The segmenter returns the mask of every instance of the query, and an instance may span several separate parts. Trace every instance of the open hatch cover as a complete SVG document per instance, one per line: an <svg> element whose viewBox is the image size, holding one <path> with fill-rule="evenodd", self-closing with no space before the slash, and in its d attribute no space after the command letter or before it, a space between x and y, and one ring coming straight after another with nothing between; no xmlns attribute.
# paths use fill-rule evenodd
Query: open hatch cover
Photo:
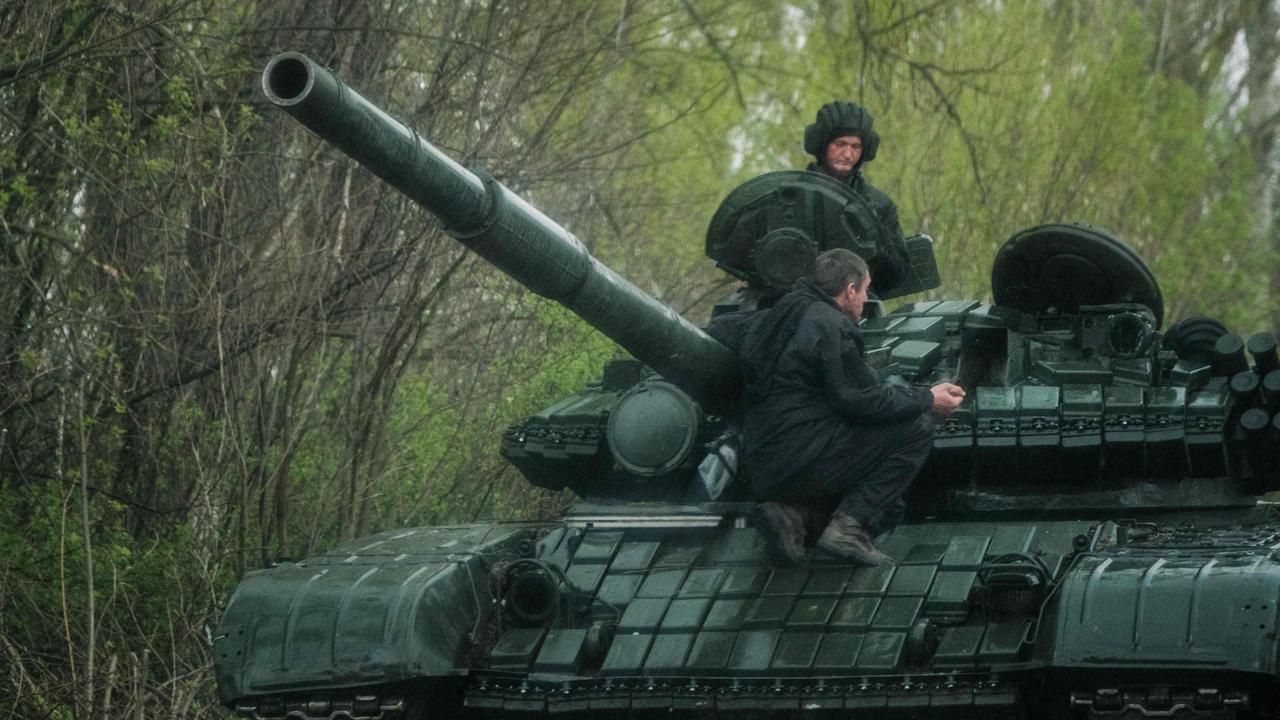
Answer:
<svg viewBox="0 0 1280 720"><path fill-rule="evenodd" d="M1144 261L1131 247L1103 229L1080 223L1042 225L1019 232L1009 239L996 256L992 271L992 292L996 304L1032 314L1075 313L1081 306L1135 303L1148 307L1154 313L1157 328L1163 320L1163 300L1157 281Z"/></svg>

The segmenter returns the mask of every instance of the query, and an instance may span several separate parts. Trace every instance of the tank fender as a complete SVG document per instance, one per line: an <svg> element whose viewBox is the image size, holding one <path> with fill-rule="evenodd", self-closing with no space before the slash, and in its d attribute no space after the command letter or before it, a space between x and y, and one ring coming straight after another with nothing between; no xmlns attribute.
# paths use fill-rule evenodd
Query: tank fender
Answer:
<svg viewBox="0 0 1280 720"><path fill-rule="evenodd" d="M1176 670L1210 669L1272 674L1276 671L1277 645L1276 635L1277 603L1280 598L1280 567L1266 550L1260 549L1231 552L1156 550L1123 550L1080 557L1063 581L1052 664L1057 667L1086 668L1135 667Z"/></svg>
<svg viewBox="0 0 1280 720"><path fill-rule="evenodd" d="M417 678L462 675L468 670L461 656L493 605L488 569L493 559L516 554L517 547L531 536L527 525L478 526L403 529L355 541L321 556L248 573L229 601L214 646L215 669L223 702L230 703L249 696L391 683Z"/></svg>

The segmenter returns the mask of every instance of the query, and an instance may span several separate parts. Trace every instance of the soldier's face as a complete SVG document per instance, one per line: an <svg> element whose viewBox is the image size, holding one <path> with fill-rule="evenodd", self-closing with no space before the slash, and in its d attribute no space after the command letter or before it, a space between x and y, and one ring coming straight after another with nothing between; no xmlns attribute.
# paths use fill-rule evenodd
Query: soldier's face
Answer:
<svg viewBox="0 0 1280 720"><path fill-rule="evenodd" d="M857 323L861 320L864 306L868 298L869 287L871 280L869 274L860 285L850 283L837 299L837 305L852 319Z"/></svg>
<svg viewBox="0 0 1280 720"><path fill-rule="evenodd" d="M846 135L835 138L827 144L825 158L825 163L831 174L841 177L849 176L862 156L863 146L861 138L855 135Z"/></svg>

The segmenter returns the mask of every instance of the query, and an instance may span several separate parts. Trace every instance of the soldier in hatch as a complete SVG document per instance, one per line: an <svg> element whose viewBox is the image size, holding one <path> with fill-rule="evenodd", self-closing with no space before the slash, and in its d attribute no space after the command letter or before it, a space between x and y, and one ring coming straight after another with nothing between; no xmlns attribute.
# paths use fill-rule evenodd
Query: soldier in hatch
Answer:
<svg viewBox="0 0 1280 720"><path fill-rule="evenodd" d="M804 150L816 158L806 169L824 174L846 184L868 204L883 230L883 255L873 260L870 267L874 280L873 290L897 286L907 271L907 258L896 205L888 195L871 185L862 174L862 166L876 157L880 142L879 134L873 130L873 118L865 108L847 101L833 101L820 108L813 123L804 128Z"/></svg>
<svg viewBox="0 0 1280 720"><path fill-rule="evenodd" d="M790 292L751 322L737 349L746 392L743 443L753 496L759 501L755 519L776 558L794 564L803 562L809 525L836 506L817 542L818 549L837 558L870 565L893 562L875 546L873 537L889 528L906 490L925 462L932 445L933 416L946 417L962 402L964 390L947 382L928 389L884 384L864 360L864 341L857 326L873 279L864 260L847 249L832 249L819 255L811 275L798 281Z"/></svg>

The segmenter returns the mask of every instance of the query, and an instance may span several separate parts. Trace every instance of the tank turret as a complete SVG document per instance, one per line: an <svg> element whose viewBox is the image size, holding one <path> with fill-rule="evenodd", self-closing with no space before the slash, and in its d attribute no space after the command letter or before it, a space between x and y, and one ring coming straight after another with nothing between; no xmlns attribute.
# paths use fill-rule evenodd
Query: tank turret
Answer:
<svg viewBox="0 0 1280 720"><path fill-rule="evenodd" d="M545 410L504 434L502 452L534 485L555 489L569 487L587 498L678 499L698 492L687 471L702 458L701 448L725 430L724 417L733 415L741 392L735 356L706 333L596 260L577 238L481 170L464 168L407 126L389 116L302 53L284 53L271 60L263 74L263 90L270 101L441 219L447 233L535 293L558 302L626 349L636 359L611 362L600 383ZM874 264L884 259L888 281L876 286L882 297L893 297L938 286L931 239L918 235L899 248L885 236L865 201L835 180L808 171L768 173L742 186L726 199L708 231L707 254L729 273L747 281L743 291L717 308L722 311L752 309L761 294L778 293L808 269L817 253L831 247L851 247Z"/></svg>
<svg viewBox="0 0 1280 720"><path fill-rule="evenodd" d="M909 303L890 312L875 302L861 323L870 361L883 375L922 385L954 380L970 391L968 401L939 429L915 507L941 506L975 512L1026 509L1241 505L1274 471L1267 445L1274 442L1274 400L1262 400L1270 355L1263 339L1247 344L1212 321L1183 323L1162 335L1164 300L1157 281L1140 256L1108 231L1087 225L1056 223L1017 232L997 253L991 278L993 303L958 300ZM734 356L724 345L596 260L578 239L481 170L468 170L300 53L283 53L263 71L267 98L442 220L447 233L537 294L557 301L619 344L635 358L611 361L598 382L506 430L501 452L531 483L595 500L706 501L693 469L729 427L741 389ZM834 247L850 248L869 260L875 293L886 300L940 285L930 237L916 235L901 242L886 236L869 205L845 185L815 172L780 171L750 179L728 195L708 224L706 255L745 285L716 306L715 313L754 309L807 271L818 252Z"/></svg>

